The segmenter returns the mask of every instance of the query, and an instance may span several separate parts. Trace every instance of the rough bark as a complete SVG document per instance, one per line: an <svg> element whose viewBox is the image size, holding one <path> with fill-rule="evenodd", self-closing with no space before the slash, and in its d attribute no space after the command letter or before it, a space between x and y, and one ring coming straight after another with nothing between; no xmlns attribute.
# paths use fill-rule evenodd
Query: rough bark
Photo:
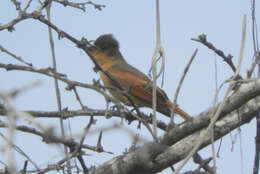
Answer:
<svg viewBox="0 0 260 174"><path fill-rule="evenodd" d="M210 122L210 118L218 106L212 107L203 112L180 126L173 128L162 137L160 139L162 143L159 144L151 142L144 145L137 150L115 158L96 168L92 168L91 173L94 174L127 174L136 173L145 174L158 172L184 159L185 157L194 146L199 136L205 129ZM260 79L256 79L242 84L241 84L238 90L228 98L228 101L222 110L220 119L216 122L214 130L214 139L216 140L224 136L233 130L242 125L249 122L260 110ZM200 148L203 148L210 144L210 135L207 135L204 141Z"/></svg>

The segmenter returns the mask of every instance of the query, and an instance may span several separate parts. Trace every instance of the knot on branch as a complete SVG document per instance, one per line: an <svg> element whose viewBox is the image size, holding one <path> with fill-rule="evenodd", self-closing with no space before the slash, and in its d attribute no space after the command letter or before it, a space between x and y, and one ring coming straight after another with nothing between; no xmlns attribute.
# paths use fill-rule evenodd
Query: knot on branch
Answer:
<svg viewBox="0 0 260 174"><path fill-rule="evenodd" d="M76 84L74 83L69 83L65 89L69 91L70 91L74 89L75 89Z"/></svg>
<svg viewBox="0 0 260 174"><path fill-rule="evenodd" d="M12 25L8 27L7 26L7 30L10 32L16 31L15 30L15 29L13 25Z"/></svg>
<svg viewBox="0 0 260 174"><path fill-rule="evenodd" d="M43 18L44 20L44 15L40 13L42 12L36 10L35 11L31 13L32 18L36 19L40 19L39 20ZM27 13L23 12L23 15L29 15Z"/></svg>
<svg viewBox="0 0 260 174"><path fill-rule="evenodd" d="M95 80L97 79L93 79L93 85L99 88L104 89L106 89L101 85L100 80L101 79Z"/></svg>
<svg viewBox="0 0 260 174"><path fill-rule="evenodd" d="M88 45L89 45L89 44L88 40L84 37L82 37L80 41L80 44L85 46Z"/></svg>
<svg viewBox="0 0 260 174"><path fill-rule="evenodd" d="M140 168L146 170L151 170L152 167L154 162L155 162L156 157L168 148L168 146L160 143L152 142L154 143L148 143L143 146L137 150L136 155L137 153L136 161L137 162L135 162L139 169Z"/></svg>
<svg viewBox="0 0 260 174"><path fill-rule="evenodd" d="M84 51L84 49L88 50L89 49L88 46L91 45L89 41L84 37L83 36L79 42L77 42L77 46L78 48L82 48Z"/></svg>
<svg viewBox="0 0 260 174"><path fill-rule="evenodd" d="M206 42L207 40L207 36L204 34L202 34L198 36L199 40L202 42Z"/></svg>
<svg viewBox="0 0 260 174"><path fill-rule="evenodd" d="M96 65L93 69L94 72L97 73L100 71L102 71L101 67L97 66Z"/></svg>
<svg viewBox="0 0 260 174"><path fill-rule="evenodd" d="M233 57L231 54L228 54L228 56L226 58L227 61L231 62Z"/></svg>
<svg viewBox="0 0 260 174"><path fill-rule="evenodd" d="M260 58L260 51L257 51L255 57L255 58L259 60Z"/></svg>

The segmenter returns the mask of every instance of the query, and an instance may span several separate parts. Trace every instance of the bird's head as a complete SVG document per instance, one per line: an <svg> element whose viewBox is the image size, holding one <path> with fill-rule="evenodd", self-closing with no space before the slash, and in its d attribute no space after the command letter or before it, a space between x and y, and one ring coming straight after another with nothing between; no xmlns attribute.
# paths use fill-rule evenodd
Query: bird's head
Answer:
<svg viewBox="0 0 260 174"><path fill-rule="evenodd" d="M114 38L112 34L104 34L106 35L102 35L98 37L94 43L95 46L104 51L107 50L113 49L117 50L119 49L119 45L118 41Z"/></svg>
<svg viewBox="0 0 260 174"><path fill-rule="evenodd" d="M100 36L95 40L94 45L98 50L99 48L102 52L106 52L109 56L113 56L119 53L119 45L118 41L114 38L112 34L105 34Z"/></svg>
<svg viewBox="0 0 260 174"><path fill-rule="evenodd" d="M99 36L94 42L94 44L88 48L91 53L93 58L101 65L117 61L119 63L125 62L125 61L121 54L119 50L119 45L118 41L114 38L112 34L106 34Z"/></svg>

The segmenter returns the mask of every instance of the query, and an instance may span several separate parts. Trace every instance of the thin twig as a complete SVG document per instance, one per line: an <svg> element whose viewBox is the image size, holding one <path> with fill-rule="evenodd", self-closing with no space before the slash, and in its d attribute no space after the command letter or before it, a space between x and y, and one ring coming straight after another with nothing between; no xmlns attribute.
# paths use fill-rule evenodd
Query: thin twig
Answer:
<svg viewBox="0 0 260 174"><path fill-rule="evenodd" d="M12 1L15 6L17 11L20 11L21 9L21 3L15 0L11 0L11 3Z"/></svg>
<svg viewBox="0 0 260 174"><path fill-rule="evenodd" d="M258 112L257 116L258 115L256 118L256 123L257 127L256 131L255 144L255 154L254 161L253 174L258 174L259 172L258 173L259 169L259 161L260 157L259 159L260 151L260 130L259 132L260 128L260 115Z"/></svg>
<svg viewBox="0 0 260 174"><path fill-rule="evenodd" d="M208 42L205 34L201 34L203 35L199 35L198 38L191 38L191 40L199 42L208 47L208 48L212 50L218 55L223 58L224 61L230 66L234 73L235 71L236 73L236 69L232 61L233 56L229 54L228 56L225 55L222 50L216 48L212 43Z"/></svg>
<svg viewBox="0 0 260 174"><path fill-rule="evenodd" d="M217 109L217 110L212 118L210 123L203 134L200 135L195 145L188 155L185 158L182 163L176 170L174 173L175 174L179 173L179 172L193 155L195 154L201 145L203 141L207 136L215 124L215 123L218 119L223 108L228 98L228 96L232 90L235 85L234 81L233 83L231 82L224 96L224 98L223 100ZM240 53L238 64L238 66L232 79L236 79L239 73L241 66L242 63L244 46L246 29L246 15L243 16L242 35Z"/></svg>
<svg viewBox="0 0 260 174"><path fill-rule="evenodd" d="M214 61L215 77L215 89L216 93L214 103L216 105L218 101L218 76L217 61L216 54L214 54ZM214 129L212 129L211 134L211 146L212 150L213 164L213 168L214 174L216 174L216 154L215 150L214 137Z"/></svg>
<svg viewBox="0 0 260 174"><path fill-rule="evenodd" d="M76 98L80 105L83 110L87 109L86 108L81 101L81 100L75 86L73 86L73 91L76 97Z"/></svg>
<svg viewBox="0 0 260 174"><path fill-rule="evenodd" d="M26 174L27 172L28 161L26 160L24 164L24 166L21 172L21 174Z"/></svg>
<svg viewBox="0 0 260 174"><path fill-rule="evenodd" d="M251 3L251 8L252 24L252 35L253 43L254 53L258 52L259 50L258 36L257 27L256 19L255 14L255 0L252 0Z"/></svg>
<svg viewBox="0 0 260 174"><path fill-rule="evenodd" d="M171 109L171 115L170 122L169 126L174 124L174 112L177 105L177 98L179 93L184 80L189 69L192 62L196 56L196 55L198 51L198 49L196 49L193 53L188 63L185 68L182 76L179 82L178 86L174 95L173 104L172 108Z"/></svg>
<svg viewBox="0 0 260 174"><path fill-rule="evenodd" d="M243 152L242 141L243 143L242 139L241 134L241 128L239 125L238 130L239 142L240 156L240 162L241 166L240 164L241 168L241 174L244 174L244 162L243 159L244 161ZM238 117L241 117L239 115L238 113ZM239 119L240 121L240 118Z"/></svg>
<svg viewBox="0 0 260 174"><path fill-rule="evenodd" d="M21 57L17 56L6 49L2 46L0 44L0 51L1 51L12 57L20 62L25 64L29 66L32 66L32 63L29 63L23 60Z"/></svg>
<svg viewBox="0 0 260 174"><path fill-rule="evenodd" d="M0 97L3 101L6 107L7 113L7 118L9 126L7 132L7 139L5 147L5 153L7 160L8 167L8 171L11 173L16 173L17 171L16 167L14 163L14 156L12 148L12 146L14 139L15 127L17 119L16 115L15 114L15 108L13 102L12 96L10 94L0 91Z"/></svg>
<svg viewBox="0 0 260 174"><path fill-rule="evenodd" d="M221 137L220 141L217 152L216 156L219 157L220 157L220 151L222 143L222 139Z"/></svg>
<svg viewBox="0 0 260 174"><path fill-rule="evenodd" d="M234 77L236 80L239 74L240 70L240 69L242 65L242 62L244 54L245 43L246 37L246 15L243 16L242 32L241 42L240 49L239 59L237 67L237 70L235 72Z"/></svg>
<svg viewBox="0 0 260 174"><path fill-rule="evenodd" d="M76 147L80 144L71 139L64 139L61 137L53 135L53 132L51 131L47 131L43 132L39 131L36 129L28 126L24 126L20 125L21 126L15 126L15 129L20 131L23 132L32 134L38 136L42 138L44 142L49 143L56 143L66 145L66 146L71 148L72 147ZM97 152L104 152L109 154L113 154L112 153L104 150L102 151L97 151L101 149L98 149L97 147L84 144L82 144L81 147L85 149L91 150ZM8 124L1 122L0 123L0 127L4 128L8 128L9 126Z"/></svg>
<svg viewBox="0 0 260 174"><path fill-rule="evenodd" d="M247 78L251 78L252 75L256 66L259 61L260 57L260 52L256 52L255 54L254 52L253 61L251 67L247 72Z"/></svg>
<svg viewBox="0 0 260 174"><path fill-rule="evenodd" d="M24 9L22 10L25 11L29 8L32 1L33 0L29 0Z"/></svg>
<svg viewBox="0 0 260 174"><path fill-rule="evenodd" d="M66 157L65 157L57 162L56 164L52 164L48 165L49 166L43 169L37 170L29 170L28 173L30 173L43 174L53 170L63 169L64 167L61 165L63 164L69 160L73 159L72 158L77 156L78 154L74 152L72 153L71 153Z"/></svg>
<svg viewBox="0 0 260 174"><path fill-rule="evenodd" d="M78 147L77 148L76 150L75 148L75 152L79 152L79 154L81 150L81 146L82 146L86 136L87 136L89 130L92 124L95 122L93 116L91 116L88 124L84 130L84 133L83 133ZM84 174L88 174L89 173L88 169L85 164L84 160L81 155L77 155L79 156L77 157L81 165L84 172ZM98 150L104 150L102 149L104 148L100 149ZM97 145L97 149L99 148Z"/></svg>
<svg viewBox="0 0 260 174"><path fill-rule="evenodd" d="M57 71L56 60L54 44L52 32L52 30L50 26L48 26L48 33L50 46L52 57L52 66L54 71ZM61 99L60 93L59 86L57 78L54 78L54 85L55 89L56 99L58 110L60 112L62 112L62 108ZM60 128L62 138L66 138L66 137L63 120L62 117L59 118ZM51 21L50 13L51 11L51 1L46 8L47 17L48 21ZM71 174L71 167L70 160L68 160L66 164L67 164L68 172L70 174ZM64 148L65 156L68 157L68 150L66 146L64 146Z"/></svg>
<svg viewBox="0 0 260 174"><path fill-rule="evenodd" d="M39 170L39 168L35 162L31 160L29 156L20 148L16 145L15 144L11 144L16 151L17 152L19 153L27 159L35 168ZM6 142L11 143L9 142L8 142L7 138L0 132L0 135Z"/></svg>
<svg viewBox="0 0 260 174"><path fill-rule="evenodd" d="M67 0L53 0L56 2L61 4L65 6L65 7L68 6L75 8L77 8L85 12L86 10L86 5L91 5L96 9L100 11L107 6L103 5L102 5L94 3L91 1L83 2L79 3L71 2Z"/></svg>
<svg viewBox="0 0 260 174"><path fill-rule="evenodd" d="M21 3L15 0L10 0L15 4L16 8L16 9L19 13L17 17L9 22L0 26L0 31L3 30L9 30L7 31L11 32L15 30L14 25L18 24L20 22L25 20L26 19L35 18L35 17L40 15L41 17L41 11L52 1L50 0L45 0L44 3L42 3L38 10L35 11L31 13L26 13L26 11L24 10L22 11L20 6L21 4Z"/></svg>
<svg viewBox="0 0 260 174"><path fill-rule="evenodd" d="M157 79L164 70L165 62L165 58L163 48L161 43L160 32L160 15L159 0L156 0L156 45L152 59L152 68L151 66L152 72L152 80L153 78L152 84L153 88L152 93L153 98L152 99L153 118L153 133L156 138L155 140L157 141L157 124L156 126L157 121L156 117L157 99ZM157 77L157 68L156 64L157 60L157 55L160 54L162 58L162 60L161 67Z"/></svg>

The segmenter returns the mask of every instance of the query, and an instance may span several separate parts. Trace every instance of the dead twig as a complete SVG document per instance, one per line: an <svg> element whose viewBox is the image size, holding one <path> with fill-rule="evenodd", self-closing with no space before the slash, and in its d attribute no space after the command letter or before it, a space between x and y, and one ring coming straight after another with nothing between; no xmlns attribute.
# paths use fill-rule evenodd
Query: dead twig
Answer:
<svg viewBox="0 0 260 174"><path fill-rule="evenodd" d="M197 151L206 137L207 137L214 126L216 121L217 121L224 106L225 105L229 95L235 85L234 81L233 83L231 82L224 96L224 98L223 100L217 109L212 118L210 123L207 128L205 132L199 136L199 138L197 141L195 146L185 158L180 166L178 167L174 173L175 174L179 173L179 172L184 166L187 162ZM244 49L245 44L245 40L246 34L245 36L246 30L246 16L245 14L243 18L242 33L242 37L241 41L240 54L238 64L238 66L232 79L235 80L239 74L242 62Z"/></svg>
<svg viewBox="0 0 260 174"><path fill-rule="evenodd" d="M161 43L160 28L160 15L159 0L156 0L156 44L154 52L152 58L152 63L151 67L152 73L152 88L153 86L152 93L152 102L153 116L152 114L153 120L153 132L155 139L155 141L159 141L157 139L157 120L156 116L157 100L157 78L164 72L165 62L165 54ZM162 59L161 67L157 76L157 57L159 53L161 59ZM162 81L163 83L163 80Z"/></svg>
<svg viewBox="0 0 260 174"><path fill-rule="evenodd" d="M209 174L214 174L214 170L207 164L213 159L211 158L210 158L203 160L201 156L197 153L196 152L193 156L193 161L198 164L199 164L199 168L197 169L203 168L205 171L211 173Z"/></svg>
<svg viewBox="0 0 260 174"><path fill-rule="evenodd" d="M234 73L235 71L236 73L236 69L232 61L233 56L230 54L229 53L227 57L222 50L216 48L212 43L208 42L205 34L202 34L197 37L199 38L191 38L191 40L196 41L201 43L207 47L212 50L218 55L223 58L224 61L230 66Z"/></svg>
<svg viewBox="0 0 260 174"><path fill-rule="evenodd" d="M189 69L192 62L196 56L196 55L198 51L198 49L196 49L192 55L188 63L185 68L182 76L179 83L174 96L173 103L173 107L171 109L171 113L170 124L167 126L173 125L174 123L174 113L175 109L177 106L177 98L179 93L184 80L187 73Z"/></svg>
<svg viewBox="0 0 260 174"><path fill-rule="evenodd" d="M39 170L39 168L36 163L32 160L30 158L21 148L14 144L11 144L11 145L14 149L15 151L19 153L27 159L26 161L27 161L28 164L28 161L37 169ZM0 135L6 142L11 143L9 142L8 142L7 138L1 133L0 132Z"/></svg>
<svg viewBox="0 0 260 174"><path fill-rule="evenodd" d="M68 6L82 10L84 13L86 10L86 5L91 5L96 9L100 11L107 6L103 5L97 4L91 1L84 2L80 3L77 3L66 0L53 0L56 2L61 4L65 6L65 7Z"/></svg>
<svg viewBox="0 0 260 174"><path fill-rule="evenodd" d="M55 47L52 32L52 30L50 26L48 26L48 30L49 42L51 51L52 63L53 70L56 72L57 71L55 49ZM62 115L62 107L60 91L59 86L58 79L54 77L54 87L55 89L56 99L58 110ZM62 138L66 138L66 136L64 126L64 121L61 116L59 119L59 122L61 134ZM45 10L46 8L47 17L48 21L51 21L50 12L51 14L51 7L52 3L51 2L46 6ZM68 169L68 173L71 174L71 166L70 161L69 159L66 163L66 165ZM64 146L64 151L66 158L68 155L68 150L66 146Z"/></svg>
<svg viewBox="0 0 260 174"><path fill-rule="evenodd" d="M1 51L12 57L20 62L25 64L29 66L33 66L32 63L29 63L24 60L20 57L16 55L13 53L12 53L6 49L2 46L0 44L0 51Z"/></svg>

